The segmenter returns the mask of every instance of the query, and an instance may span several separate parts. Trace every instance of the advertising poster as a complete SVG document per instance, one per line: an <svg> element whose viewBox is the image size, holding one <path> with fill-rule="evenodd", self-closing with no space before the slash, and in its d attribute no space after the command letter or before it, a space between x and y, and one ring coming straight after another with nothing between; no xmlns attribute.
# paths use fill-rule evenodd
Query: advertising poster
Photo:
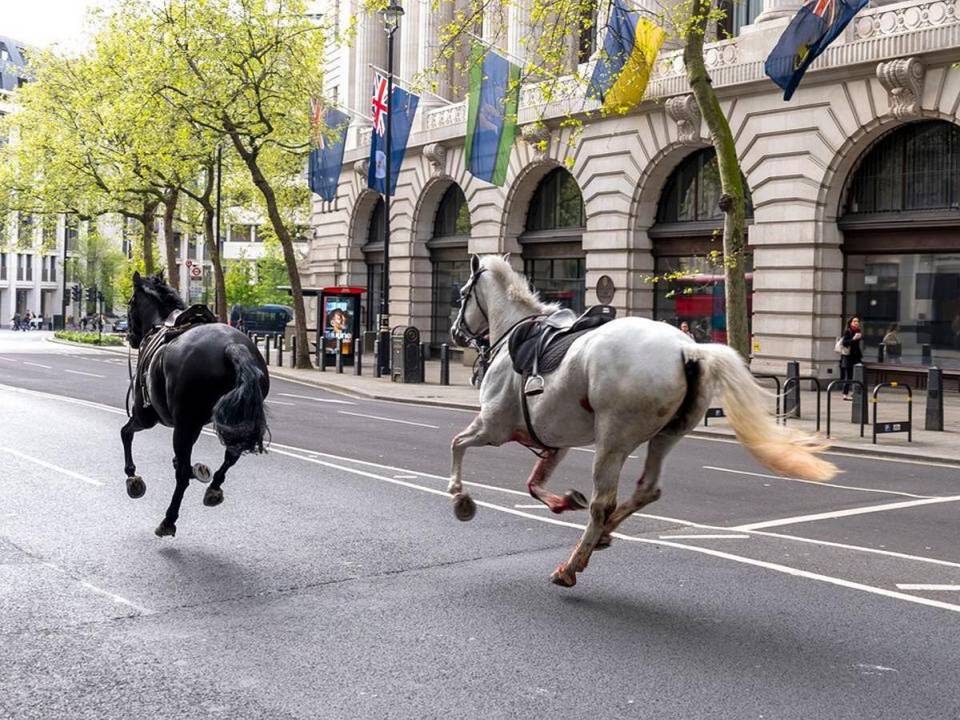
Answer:
<svg viewBox="0 0 960 720"><path fill-rule="evenodd" d="M338 338L343 340L343 354L349 357L353 351L353 336L355 300L354 296L325 296L323 304L323 321L324 353L335 356Z"/></svg>

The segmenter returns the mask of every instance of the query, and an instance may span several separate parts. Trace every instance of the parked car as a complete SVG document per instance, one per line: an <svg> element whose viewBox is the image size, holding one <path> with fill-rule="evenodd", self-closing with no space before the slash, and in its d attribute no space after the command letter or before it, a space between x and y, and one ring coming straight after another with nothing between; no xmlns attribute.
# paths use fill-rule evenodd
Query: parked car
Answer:
<svg viewBox="0 0 960 720"><path fill-rule="evenodd" d="M233 306L230 316L230 324L247 332L263 334L283 334L286 326L294 316L291 307L280 305L269 304L252 307Z"/></svg>
<svg viewBox="0 0 960 720"><path fill-rule="evenodd" d="M113 322L113 333L124 333L128 332L128 319L125 315L117 318Z"/></svg>

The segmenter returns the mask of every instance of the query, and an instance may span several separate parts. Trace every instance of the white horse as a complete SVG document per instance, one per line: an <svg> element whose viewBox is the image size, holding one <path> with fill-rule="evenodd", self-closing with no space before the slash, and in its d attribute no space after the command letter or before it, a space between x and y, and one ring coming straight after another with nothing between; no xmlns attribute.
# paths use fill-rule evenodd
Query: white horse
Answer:
<svg viewBox="0 0 960 720"><path fill-rule="evenodd" d="M589 523L568 561L559 565L550 579L556 584L573 587L595 548L609 546L612 532L629 516L660 497L659 478L664 457L677 442L700 422L716 389L722 393L724 410L740 442L766 467L779 474L811 480L826 480L836 475L836 467L815 454L824 447L812 437L780 427L765 409L770 395L758 385L738 353L723 344L698 344L670 324L634 317L613 320L575 340L557 370L546 376L543 393L529 398L530 428L524 419L521 400L523 378L513 369L505 341L518 322L530 316L548 315L559 308L542 302L529 288L526 279L511 268L505 258L490 255L472 258L472 275L461 291L461 308L451 331L452 340L461 346L488 333L492 348L498 348L480 387L481 412L452 442L452 471L448 490L454 497L454 512L460 520L471 520L477 507L462 486L462 461L466 448L514 441L543 451L527 482L529 493L556 513L587 507L583 496L571 490L561 497L548 492L544 486L569 447L596 444ZM627 457L644 442L649 442L643 474L629 498L617 505L619 475Z"/></svg>

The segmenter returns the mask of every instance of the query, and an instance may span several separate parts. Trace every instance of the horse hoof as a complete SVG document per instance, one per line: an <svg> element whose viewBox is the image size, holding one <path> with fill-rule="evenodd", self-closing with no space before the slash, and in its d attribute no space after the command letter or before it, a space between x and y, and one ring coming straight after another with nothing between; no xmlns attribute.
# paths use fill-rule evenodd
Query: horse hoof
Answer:
<svg viewBox="0 0 960 720"><path fill-rule="evenodd" d="M129 497L133 499L138 499L144 496L146 489L145 481L139 476L136 475L126 478L126 491Z"/></svg>
<svg viewBox="0 0 960 720"><path fill-rule="evenodd" d="M551 583L564 587L572 587L576 585L576 574L568 571L565 565L560 564L551 576Z"/></svg>
<svg viewBox="0 0 960 720"><path fill-rule="evenodd" d="M575 490L568 490L564 496L564 500L566 509L573 510L581 510L589 508L589 503L586 497L581 493Z"/></svg>
<svg viewBox="0 0 960 720"><path fill-rule="evenodd" d="M607 534L602 534L595 547L596 550L603 550L610 547L612 543L612 539L611 535Z"/></svg>
<svg viewBox="0 0 960 720"><path fill-rule="evenodd" d="M211 478L211 472L209 467L201 463L197 463L192 466L192 477L201 483L208 483Z"/></svg>
<svg viewBox="0 0 960 720"><path fill-rule="evenodd" d="M203 500L203 504L208 507L214 507L222 503L224 498L222 490L218 488L210 487L205 492Z"/></svg>
<svg viewBox="0 0 960 720"><path fill-rule="evenodd" d="M168 524L165 520L155 529L155 534L159 537L171 536L172 537L176 535L176 528L175 524Z"/></svg>
<svg viewBox="0 0 960 720"><path fill-rule="evenodd" d="M471 520L474 516L476 512L476 505L471 496L465 493L457 493L453 499L454 513L458 520L466 522Z"/></svg>

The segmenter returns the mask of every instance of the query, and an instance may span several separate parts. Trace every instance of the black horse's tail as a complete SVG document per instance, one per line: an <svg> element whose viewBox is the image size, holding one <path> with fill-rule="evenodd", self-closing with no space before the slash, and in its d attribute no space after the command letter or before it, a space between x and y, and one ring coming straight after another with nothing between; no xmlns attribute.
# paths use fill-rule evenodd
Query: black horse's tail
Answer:
<svg viewBox="0 0 960 720"><path fill-rule="evenodd" d="M213 411L213 425L222 443L227 447L239 452L264 452L263 441L267 428L264 398L260 383L263 375L248 348L239 344L230 344L225 350L225 355L234 367L236 376L235 387L217 401Z"/></svg>

